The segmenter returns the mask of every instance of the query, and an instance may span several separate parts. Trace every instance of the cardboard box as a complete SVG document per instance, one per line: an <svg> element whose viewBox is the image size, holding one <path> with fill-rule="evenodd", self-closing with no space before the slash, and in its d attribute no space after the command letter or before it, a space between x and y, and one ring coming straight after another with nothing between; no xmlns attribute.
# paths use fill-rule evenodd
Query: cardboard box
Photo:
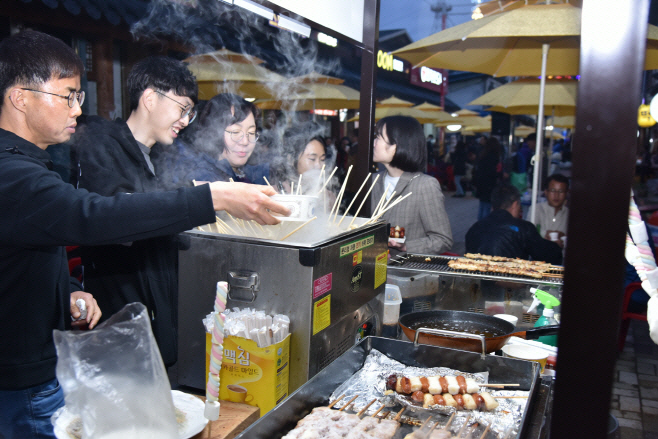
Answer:
<svg viewBox="0 0 658 439"><path fill-rule="evenodd" d="M284 340L276 344L263 348L258 347L256 342L252 340L234 336L225 337L223 345L223 356L220 374L220 388L219 399L248 404L260 408L260 417L265 414L288 396L290 334ZM206 378L209 370L211 343L211 335L206 333Z"/></svg>

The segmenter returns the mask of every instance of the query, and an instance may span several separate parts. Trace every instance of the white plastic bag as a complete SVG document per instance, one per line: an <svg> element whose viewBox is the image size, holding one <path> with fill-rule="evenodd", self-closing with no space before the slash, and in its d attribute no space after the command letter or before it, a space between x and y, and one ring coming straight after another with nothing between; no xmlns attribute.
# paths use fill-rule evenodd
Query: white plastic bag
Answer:
<svg viewBox="0 0 658 439"><path fill-rule="evenodd" d="M83 438L106 439L152 439L177 439L177 424L168 377L152 332L146 308L141 302L127 305L108 320L91 331L54 331L54 338L58 356L57 377L64 391L66 408L82 418Z"/></svg>

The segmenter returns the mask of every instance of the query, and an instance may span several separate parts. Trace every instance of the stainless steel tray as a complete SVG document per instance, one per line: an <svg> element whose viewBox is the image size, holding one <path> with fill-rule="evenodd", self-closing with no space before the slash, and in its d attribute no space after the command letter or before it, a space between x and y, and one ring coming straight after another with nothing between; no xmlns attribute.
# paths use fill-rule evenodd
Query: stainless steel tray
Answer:
<svg viewBox="0 0 658 439"><path fill-rule="evenodd" d="M410 342L378 337L366 337L320 372L280 404L236 437L247 439L278 439L295 427L296 423L314 408L323 405L328 405L330 396L335 389L361 369L370 351L375 349L408 366L425 367L443 366L466 372L489 372L490 382L520 383L518 390L526 390L531 393L517 438L525 438L531 424L530 419L535 401L541 385L538 363L488 355L483 359L480 354L428 345L415 345ZM412 427L403 425L396 436L401 438L412 431Z"/></svg>

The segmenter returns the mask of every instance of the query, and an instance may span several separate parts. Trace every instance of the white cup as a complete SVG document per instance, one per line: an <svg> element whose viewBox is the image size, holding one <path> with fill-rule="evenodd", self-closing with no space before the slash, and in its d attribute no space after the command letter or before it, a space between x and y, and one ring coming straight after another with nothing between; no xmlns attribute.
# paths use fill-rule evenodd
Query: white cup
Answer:
<svg viewBox="0 0 658 439"><path fill-rule="evenodd" d="M273 200L278 202L288 208L291 212L290 216L285 217L274 215L275 217L285 221L306 221L314 217L318 202L318 197L313 196L280 194L276 194L271 197Z"/></svg>
<svg viewBox="0 0 658 439"><path fill-rule="evenodd" d="M507 321L511 323L512 323L515 327L518 321L518 317L515 316L510 314L496 314L493 316Z"/></svg>
<svg viewBox="0 0 658 439"><path fill-rule="evenodd" d="M551 241L557 241L559 236L559 233L557 232L550 232L549 234Z"/></svg>
<svg viewBox="0 0 658 439"><path fill-rule="evenodd" d="M562 236L561 239L563 242L563 244L566 248L567 242L567 236L565 235L566 236Z"/></svg>

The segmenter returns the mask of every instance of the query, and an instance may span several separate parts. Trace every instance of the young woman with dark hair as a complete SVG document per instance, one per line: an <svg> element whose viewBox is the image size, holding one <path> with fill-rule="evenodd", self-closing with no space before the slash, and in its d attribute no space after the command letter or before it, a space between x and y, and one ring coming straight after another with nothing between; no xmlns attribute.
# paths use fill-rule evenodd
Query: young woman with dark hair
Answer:
<svg viewBox="0 0 658 439"><path fill-rule="evenodd" d="M385 199L394 198L389 205L399 198L411 193L412 195L385 213L382 217L393 227L397 226L404 227L406 239L402 244L394 240L389 240L389 246L397 251L406 251L425 254L440 254L451 249L453 241L449 220L444 205L444 197L439 182L434 178L424 173L427 162L427 151L424 133L419 122L411 117L403 116L390 116L380 120L375 127L376 135L373 148L373 162L383 164L386 170L381 172L378 181L372 191L371 206L373 211L386 191Z"/></svg>

